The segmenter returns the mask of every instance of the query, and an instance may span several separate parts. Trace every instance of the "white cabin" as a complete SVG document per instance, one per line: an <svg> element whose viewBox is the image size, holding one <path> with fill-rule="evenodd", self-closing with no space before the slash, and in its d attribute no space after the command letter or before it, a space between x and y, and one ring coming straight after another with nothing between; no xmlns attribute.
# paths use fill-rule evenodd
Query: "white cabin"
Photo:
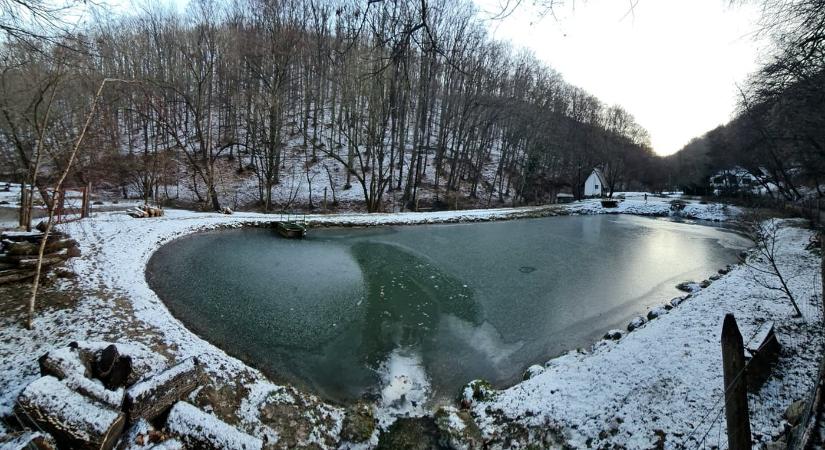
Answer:
<svg viewBox="0 0 825 450"><path fill-rule="evenodd" d="M599 197L603 196L607 189L605 178L599 169L593 169L593 172L588 177L585 182L583 193L584 197Z"/></svg>

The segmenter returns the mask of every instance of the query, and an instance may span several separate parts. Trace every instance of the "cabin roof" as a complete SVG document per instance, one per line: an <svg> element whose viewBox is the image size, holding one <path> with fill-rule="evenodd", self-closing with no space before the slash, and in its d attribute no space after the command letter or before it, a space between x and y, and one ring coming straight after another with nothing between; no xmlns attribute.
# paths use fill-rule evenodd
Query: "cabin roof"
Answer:
<svg viewBox="0 0 825 450"><path fill-rule="evenodd" d="M600 169L596 168L594 168L591 174L591 177L594 173L595 174L599 181L601 186L605 186L607 183L606 184L605 178Z"/></svg>

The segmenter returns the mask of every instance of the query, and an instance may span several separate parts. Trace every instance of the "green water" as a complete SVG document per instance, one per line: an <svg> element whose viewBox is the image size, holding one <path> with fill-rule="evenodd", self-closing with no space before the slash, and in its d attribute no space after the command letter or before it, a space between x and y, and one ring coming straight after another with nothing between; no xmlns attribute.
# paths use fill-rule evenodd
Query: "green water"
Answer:
<svg viewBox="0 0 825 450"><path fill-rule="evenodd" d="M309 389L330 400L344 401L362 397L386 398L392 376L426 391L424 398L453 397L464 382L481 377L501 386L518 380L525 367L578 347L586 347L610 328L623 327L630 318L679 294L674 285L687 279L701 280L735 259L738 252L749 244L743 238L718 228L627 216L574 216L487 223L351 229L312 229L305 240L280 239L272 229L246 229L209 232L178 239L158 250L147 267L147 279L175 316L209 341L277 378Z"/></svg>

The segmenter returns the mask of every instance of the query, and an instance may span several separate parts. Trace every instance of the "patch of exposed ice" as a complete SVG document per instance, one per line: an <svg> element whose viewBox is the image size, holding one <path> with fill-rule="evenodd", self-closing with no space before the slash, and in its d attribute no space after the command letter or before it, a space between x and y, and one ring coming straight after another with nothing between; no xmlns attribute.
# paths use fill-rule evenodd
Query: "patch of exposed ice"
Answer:
<svg viewBox="0 0 825 450"><path fill-rule="evenodd" d="M396 419L400 417L419 417L427 414L426 405L431 393L431 385L423 365L420 354L411 349L403 348L397 348L390 353L387 358L379 367L379 372L381 379L381 398L376 410L376 415L379 427L386 428Z"/></svg>

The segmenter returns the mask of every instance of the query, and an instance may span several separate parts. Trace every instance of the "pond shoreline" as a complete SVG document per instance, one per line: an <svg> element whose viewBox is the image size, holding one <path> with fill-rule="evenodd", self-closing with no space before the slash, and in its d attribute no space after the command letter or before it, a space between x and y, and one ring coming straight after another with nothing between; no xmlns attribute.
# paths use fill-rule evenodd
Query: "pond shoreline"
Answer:
<svg viewBox="0 0 825 450"><path fill-rule="evenodd" d="M175 360L198 354L205 358L211 377L236 386L242 394L237 410L231 413L242 428L253 434L273 433L291 436L292 441L281 437L283 446L315 444L323 448L333 448L339 445L345 412L342 408L324 403L314 396L298 392L291 388L271 383L260 372L249 367L188 330L174 317L146 283L145 270L148 260L159 247L177 238L200 231L247 226L263 226L277 219L276 215L240 213L229 215L169 210L165 217L157 219L132 219L121 213L102 213L90 220L66 225L65 229L80 242L84 255L71 264L80 277L77 281L87 294L80 299L75 310L40 311L34 327L52 329L67 318L84 316L100 317L95 323L73 324L67 337L58 342L46 335L39 335L28 347L35 355L65 343L76 336L112 336L112 330L121 326L102 316L99 311L112 310L111 300L90 293L100 289L115 294L127 303L128 320L157 332L158 337L148 345L163 346ZM619 213L662 217L669 208L668 202L648 202L629 200L627 207L617 211L599 211L594 203L507 209L421 213L316 215L306 217L312 226L368 226L471 222L575 214ZM302 414L314 417L311 424L298 424L298 433L290 426L274 422L263 414L270 396L285 389L292 392ZM12 370L13 382L4 383L13 389L0 398L0 413L5 414L18 390L35 375L30 362ZM690 215L686 218L712 217L720 221L717 211ZM141 340L135 336L121 334L120 339ZM4 330L19 335L28 340L24 331ZM22 358L17 354L9 364L21 363ZM15 350L0 347L4 357Z"/></svg>
<svg viewBox="0 0 825 450"><path fill-rule="evenodd" d="M413 226L384 225L389 229L352 231L339 227L314 228L305 242L288 241L275 237L268 224L192 234L165 245L154 254L147 267L147 281L171 312L193 332L277 380L301 386L330 402L346 404L381 393L379 384L363 384L369 376L351 357L355 350L345 346L329 354L324 349L334 341L315 337L317 333L383 351L381 359L368 351L371 368L386 360L388 348L402 344L422 357L431 390L427 403L438 406L453 401L463 385L477 377L485 378L497 388L511 387L523 378L523 369L576 348L589 348L609 330L625 326L635 315L646 314L681 293L674 287L687 279L703 280L736 260L736 254L749 244L729 233L684 222L586 215L525 219L516 223ZM607 263L617 267L604 280L605 288L565 288L550 280L568 280L573 283L595 263ZM357 277L353 270L365 276L368 271L382 287L366 297L338 294L354 291L344 273ZM371 243L371 256L381 261L359 271L349 250L356 242ZM361 320L369 321L357 326L362 330L402 328L413 333L405 339L383 337L349 328ZM509 285L510 276L493 282L501 270L524 276L534 288ZM498 350L480 353L465 341L469 332ZM323 375L332 360L347 374L346 383ZM632 250L646 247L649 240L671 250L651 253L640 259ZM311 275L309 283L301 282L305 272L334 274L335 283ZM498 271L489 271L473 262L497 258ZM299 322L317 331L297 341L302 331L289 325ZM565 264L552 255L572 253L576 260ZM459 357L455 372L436 369ZM428 242L457 242L458 252ZM534 322L529 317L562 317L566 320ZM218 261L227 267L219 270L197 261ZM459 298L469 311L450 309L459 304L445 300ZM469 259L463 256L471 242L478 243ZM448 322L439 322L445 307L452 312ZM193 261L189 273L176 273L189 260ZM200 286L204 293L192 296L188 286ZM392 244L392 264L383 249ZM666 266L645 263L655 256ZM537 273L523 272L527 261ZM420 291L425 286L435 285L436 292ZM386 263L392 273L381 279ZM446 328L434 326L432 322L453 324ZM591 256L596 250L602 255L597 262ZM205 305L202 311L191 312L194 306ZM235 324L236 334L223 327ZM408 271L421 285L403 275ZM644 281L629 281L644 273ZM338 300L316 303L315 298ZM358 286L370 285L359 277ZM548 231L555 238L543 240ZM234 298L244 299L236 308ZM355 392L372 393L363 398ZM622 263L635 269L622 270Z"/></svg>

